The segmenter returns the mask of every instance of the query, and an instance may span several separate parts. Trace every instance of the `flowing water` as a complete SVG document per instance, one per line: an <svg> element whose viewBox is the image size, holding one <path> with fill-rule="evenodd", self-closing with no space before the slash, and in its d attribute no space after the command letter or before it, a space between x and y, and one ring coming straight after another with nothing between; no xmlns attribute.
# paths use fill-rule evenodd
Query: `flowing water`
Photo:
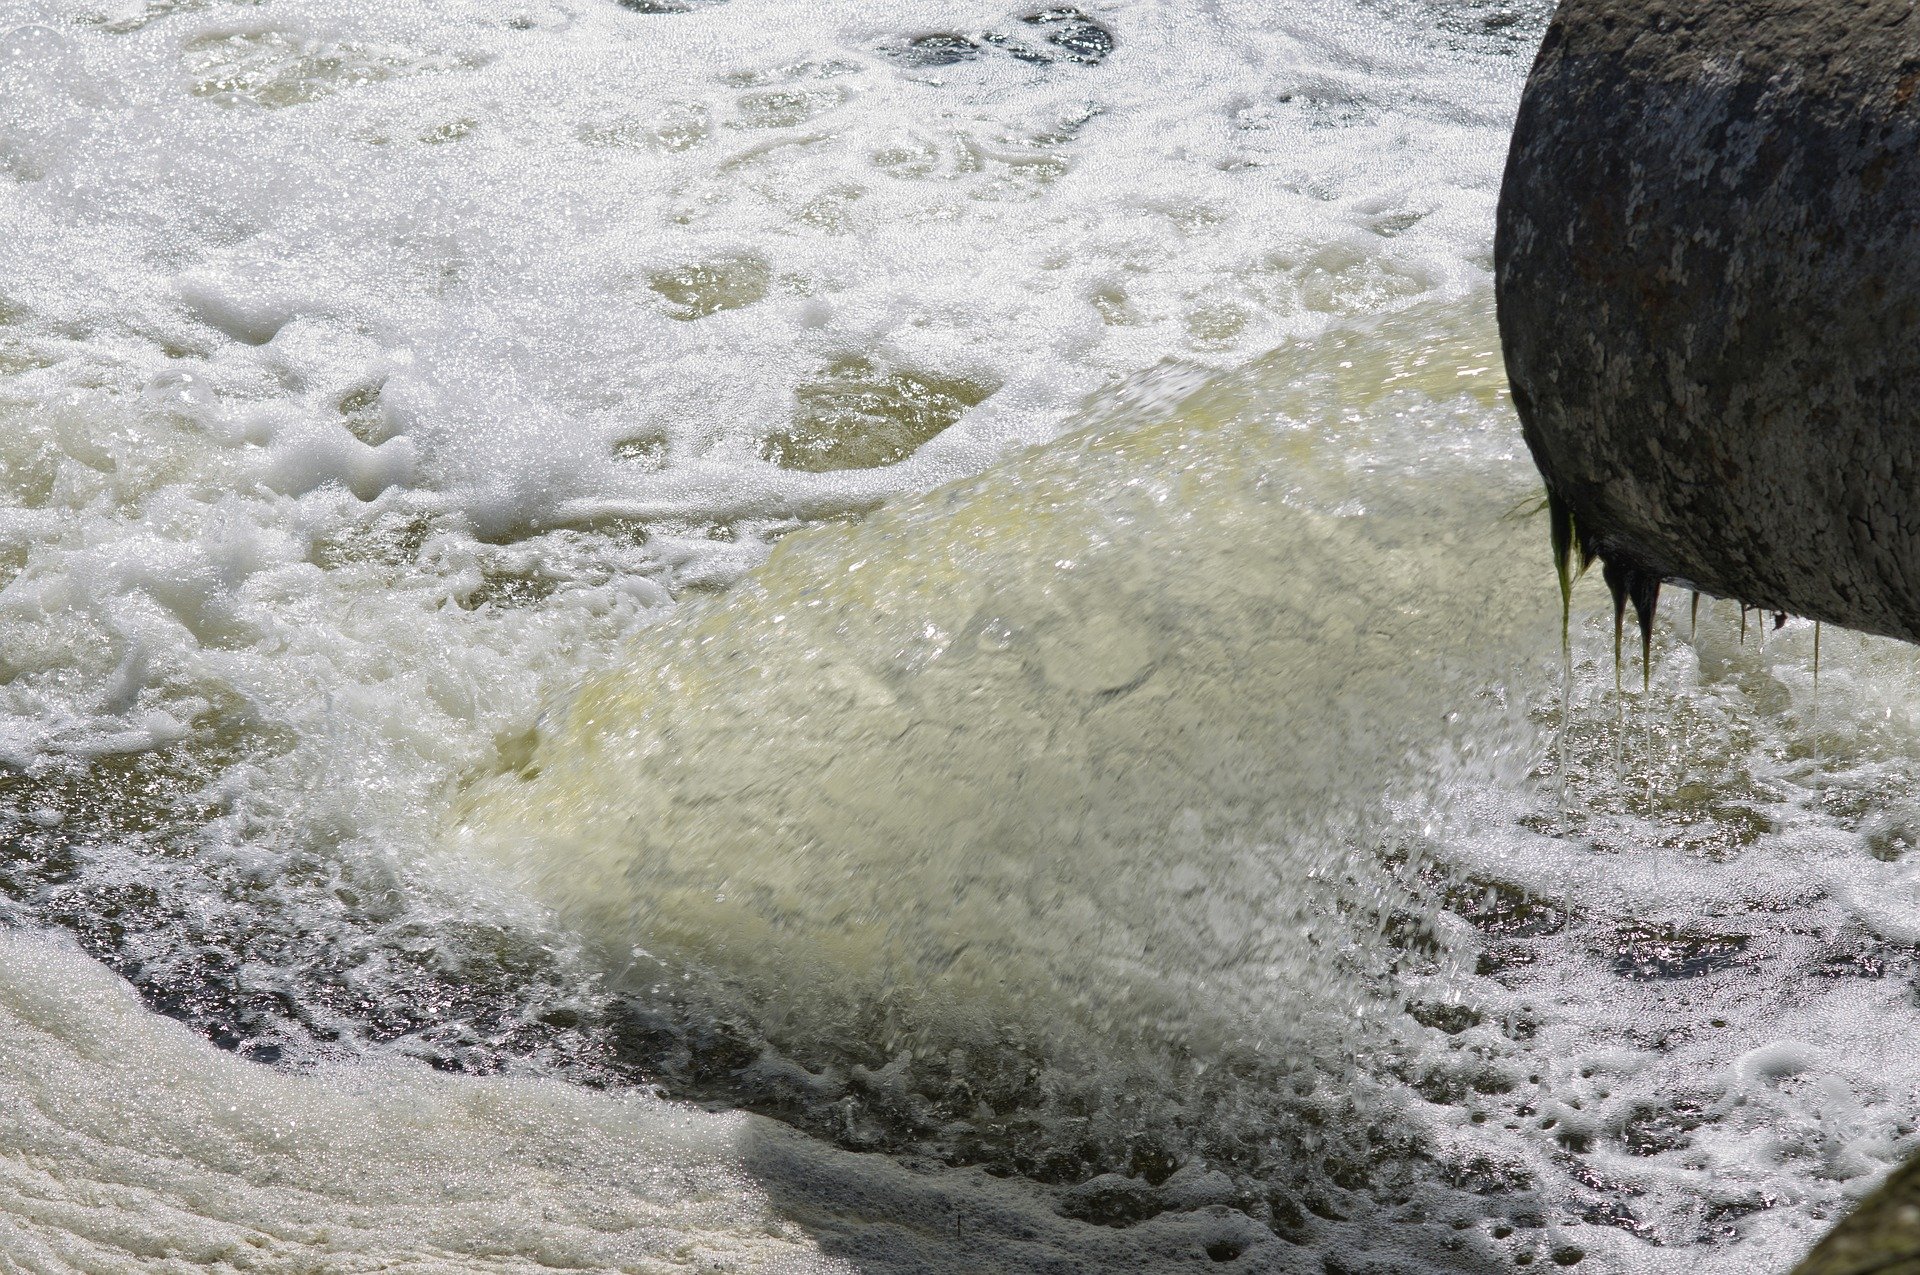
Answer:
<svg viewBox="0 0 1920 1275"><path fill-rule="evenodd" d="M1920 663L1906 646L1827 632L1821 640L1714 602L1662 618L1648 675L1616 678L1603 591L1577 592L1568 676L1539 490L1508 403L1491 320L1490 228L1506 134L1545 4L1434 0L1083 4L590 0L382 5L301 0L0 0L0 1271L481 1271L1734 1271L1783 1268L1920 1141L1920 909Z"/></svg>

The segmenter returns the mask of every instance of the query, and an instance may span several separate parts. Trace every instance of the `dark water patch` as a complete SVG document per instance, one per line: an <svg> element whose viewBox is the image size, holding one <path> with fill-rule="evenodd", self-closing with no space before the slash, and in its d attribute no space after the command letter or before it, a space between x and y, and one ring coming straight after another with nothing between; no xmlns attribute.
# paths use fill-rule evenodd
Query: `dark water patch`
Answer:
<svg viewBox="0 0 1920 1275"><path fill-rule="evenodd" d="M1323 1074L1314 1066L1270 1059L1211 1066L1220 1078L1171 1119L1124 1079L1074 1097L1037 1051L1011 1046L997 1056L869 1055L864 1062L791 1056L767 1041L748 1019L717 1022L692 1006L633 998L610 1008L620 1065L678 1098L771 1116L847 1149L983 1170L991 1176L1024 1180L1049 1193L1058 1214L1096 1225L1124 1230L1167 1213L1198 1213L1239 1220L1286 1243L1333 1251L1365 1247L1359 1236L1382 1227L1395 1234L1465 1209L1477 1217L1488 1200L1535 1188L1525 1171L1512 1167L1480 1176L1444 1174L1411 1126L1353 1096L1350 1076ZM1229 1262L1250 1251L1248 1237L1233 1231L1212 1242ZM1510 1082L1500 1076L1479 1088L1504 1091ZM1267 1095L1250 1108L1247 1094Z"/></svg>
<svg viewBox="0 0 1920 1275"><path fill-rule="evenodd" d="M1608 938L1606 952L1611 970L1618 976L1636 981L1689 979L1716 973L1739 966L1750 937L1742 934L1705 932L1685 927L1633 920L1617 927Z"/></svg>
<svg viewBox="0 0 1920 1275"><path fill-rule="evenodd" d="M8 834L0 839L0 887L17 896L41 881L66 879L76 871L77 857L84 850L123 841L160 840L228 812L227 802L211 785L232 764L290 745L288 736L265 728L216 730L216 719L244 720L244 705L216 705L189 727L198 730L194 739L166 746L86 754L43 750L27 768L0 765L0 815Z"/></svg>
<svg viewBox="0 0 1920 1275"><path fill-rule="evenodd" d="M1400 910L1389 914L1381 931L1382 935L1389 947L1408 956L1415 964L1430 965L1447 951L1447 946L1428 919L1414 911Z"/></svg>
<svg viewBox="0 0 1920 1275"><path fill-rule="evenodd" d="M1467 922L1487 941L1475 955L1474 971L1481 977L1497 977L1522 971L1537 962L1540 954L1535 941L1561 934L1577 916L1573 909L1504 881L1481 875L1451 873L1430 867L1421 873L1425 888L1435 896L1435 904ZM1515 1040L1531 1039L1534 1024L1523 1016L1501 1024L1503 1032ZM1408 1007L1418 1019L1422 1009L1416 1005ZM1456 1006L1456 1018L1465 1018ZM1471 1023L1481 1021L1475 1012Z"/></svg>
<svg viewBox="0 0 1920 1275"><path fill-rule="evenodd" d="M1460 1159L1446 1162L1441 1165L1445 1180L1456 1189L1478 1196L1502 1196L1515 1195L1531 1191L1536 1185L1531 1171L1517 1162L1497 1160L1484 1153L1472 1153Z"/></svg>
<svg viewBox="0 0 1920 1275"><path fill-rule="evenodd" d="M1104 62L1118 48L1115 33L1081 10L1057 5L1026 14L1005 29L936 32L913 37L886 51L895 61L911 69L939 69L979 60L1001 54L1038 67L1059 64L1094 66Z"/></svg>
<svg viewBox="0 0 1920 1275"><path fill-rule="evenodd" d="M1745 1220L1777 1206L1783 1202L1769 1192L1756 1190L1743 1198L1715 1200L1702 1211L1694 1238L1696 1242L1707 1245L1725 1245L1739 1242L1746 1232Z"/></svg>
<svg viewBox="0 0 1920 1275"><path fill-rule="evenodd" d="M962 35L947 33L938 33L912 38L893 55L903 64L915 68L933 68L955 65L978 58L986 50L982 43Z"/></svg>
<svg viewBox="0 0 1920 1275"><path fill-rule="evenodd" d="M1911 979L1920 965L1915 947L1890 941L1861 927L1848 926L1819 937L1811 966L1813 975L1826 978L1881 979L1891 974Z"/></svg>
<svg viewBox="0 0 1920 1275"><path fill-rule="evenodd" d="M1414 1000L1408 1003L1407 1012L1416 1022L1449 1035L1457 1035L1471 1027L1480 1025L1486 1016L1473 1006Z"/></svg>
<svg viewBox="0 0 1920 1275"><path fill-rule="evenodd" d="M391 567L415 564L426 543L436 532L448 528L445 520L426 512L394 508L382 510L369 521L341 524L313 542L309 557L317 566L330 570L370 564Z"/></svg>
<svg viewBox="0 0 1920 1275"><path fill-rule="evenodd" d="M1537 47L1555 6L1554 0L1404 0L1390 8L1406 23L1441 45L1452 50L1483 55L1530 58Z"/></svg>
<svg viewBox="0 0 1920 1275"><path fill-rule="evenodd" d="M1649 1157L1691 1146L1693 1132L1708 1120L1709 1101L1700 1098L1680 1097L1663 1106L1645 1106L1634 1109L1619 1126L1618 1140L1632 1155Z"/></svg>
<svg viewBox="0 0 1920 1275"><path fill-rule="evenodd" d="M1530 945L1520 942L1505 942L1490 945L1476 956L1475 972L1482 977L1497 977L1502 974L1522 970L1538 961L1539 955Z"/></svg>
<svg viewBox="0 0 1920 1275"><path fill-rule="evenodd" d="M464 610L477 610L484 607L507 608L534 606L552 596L561 582L556 578L540 570L537 565L494 565L482 569L480 582L477 586L458 595L455 602Z"/></svg>
<svg viewBox="0 0 1920 1275"><path fill-rule="evenodd" d="M1565 928L1572 915L1571 911L1505 882L1485 878L1469 877L1447 886L1442 896L1444 906L1467 921L1483 934L1495 939L1530 938L1556 934Z"/></svg>
<svg viewBox="0 0 1920 1275"><path fill-rule="evenodd" d="M724 2L724 0L615 0L619 7L632 13L655 15L692 13Z"/></svg>
<svg viewBox="0 0 1920 1275"><path fill-rule="evenodd" d="M382 385L378 384L367 384L354 389L343 395L336 406L348 431L359 441L370 446L377 446L392 436L392 426L381 406Z"/></svg>
<svg viewBox="0 0 1920 1275"><path fill-rule="evenodd" d="M1023 17L1022 22L1036 33L1065 60L1092 66L1104 60L1115 50L1115 40L1112 33L1080 11L1069 7L1052 7Z"/></svg>
<svg viewBox="0 0 1920 1275"><path fill-rule="evenodd" d="M765 260L752 256L736 255L688 264L655 272L648 277L648 287L663 300L665 312L673 319L689 322L724 312L746 308L765 299L771 286L772 270Z"/></svg>
<svg viewBox="0 0 1920 1275"><path fill-rule="evenodd" d="M651 472L657 471L665 466L668 440L658 435L644 435L616 440L611 449L615 459Z"/></svg>
<svg viewBox="0 0 1920 1275"><path fill-rule="evenodd" d="M478 538L462 517L396 504L389 508L362 510L356 519L336 522L312 541L307 559L324 570L357 573L389 590L393 605L435 609L449 602L466 611L533 608L570 587L598 588L631 577L670 578L669 569L649 546L654 536L687 534L687 525L677 521L606 517L584 520L584 525L547 529L534 526L505 527ZM632 455L635 468L654 468L647 458L665 452L655 439L647 437L614 443L615 456Z"/></svg>
<svg viewBox="0 0 1920 1275"><path fill-rule="evenodd" d="M236 769L270 765L292 743L269 727L244 729L245 707L235 705L196 724L194 736L173 746L87 757L43 753L29 770L0 770L0 889L10 923L64 929L91 956L126 979L150 1007L186 1024L216 1045L259 1060L298 1063L383 1048L447 1070L491 1073L590 1045L568 1008L591 991L592 981L555 940L508 925L421 911L401 873L380 854L325 845L295 846L273 860L223 848L217 829L256 818L219 780Z"/></svg>
<svg viewBox="0 0 1920 1275"><path fill-rule="evenodd" d="M1429 1102L1456 1107L1471 1107L1478 1099L1512 1092L1516 1086L1515 1078L1507 1069L1489 1060L1455 1055L1420 1068L1412 1080L1412 1088Z"/></svg>
<svg viewBox="0 0 1920 1275"><path fill-rule="evenodd" d="M1653 1227L1629 1202L1643 1194L1639 1189L1606 1179L1578 1160L1568 1167L1570 1177L1589 1191L1571 1202L1571 1213L1584 1224L1609 1227L1652 1239Z"/></svg>
<svg viewBox="0 0 1920 1275"><path fill-rule="evenodd" d="M877 467L897 463L958 421L963 413L985 401L998 386L971 378L944 376L907 369L887 370L864 357L850 356L833 361L812 380L796 388L794 413L788 427L769 436L762 448L762 457L786 469L815 472Z"/></svg>
<svg viewBox="0 0 1920 1275"><path fill-rule="evenodd" d="M1862 818L1856 823L1865 848L1874 859L1884 863L1900 862L1920 847L1920 809L1907 800Z"/></svg>

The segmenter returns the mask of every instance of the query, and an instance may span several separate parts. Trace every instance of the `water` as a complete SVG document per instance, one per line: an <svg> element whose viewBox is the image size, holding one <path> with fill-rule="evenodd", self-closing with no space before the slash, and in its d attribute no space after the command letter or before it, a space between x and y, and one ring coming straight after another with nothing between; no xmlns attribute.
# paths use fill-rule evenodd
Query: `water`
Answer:
<svg viewBox="0 0 1920 1275"><path fill-rule="evenodd" d="M1828 632L1814 696L1809 625L1748 625L1718 603L1662 620L1647 692L1617 693L1602 591L1576 593L1572 684L1563 688L1546 530L1495 352L1487 268L1504 137L1545 6L1464 3L793 6L743 0L408 7L189 1L0 4L0 914L0 1253L26 1269L516 1269L1469 1271L1548 1266L1619 1272L1780 1268L1915 1146L1913 1062L1919 674L1909 648Z"/></svg>

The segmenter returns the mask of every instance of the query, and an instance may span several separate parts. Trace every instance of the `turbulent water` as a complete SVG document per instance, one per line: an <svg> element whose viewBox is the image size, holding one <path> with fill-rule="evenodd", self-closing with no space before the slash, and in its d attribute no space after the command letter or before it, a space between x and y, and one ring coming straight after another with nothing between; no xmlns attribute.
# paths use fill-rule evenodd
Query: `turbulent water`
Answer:
<svg viewBox="0 0 1920 1275"><path fill-rule="evenodd" d="M1667 604L1644 679L1634 641L1619 669L1602 590L1577 592L1566 672L1538 489L1507 400L1490 315L1491 214L1510 120L1545 5L1435 0L1053 6L589 0L514 5L0 1L0 1269L1468 1272L1542 1266L1616 1272L1781 1270L1920 1141L1920 922L1920 664L1905 646L1824 633L1720 604Z"/></svg>

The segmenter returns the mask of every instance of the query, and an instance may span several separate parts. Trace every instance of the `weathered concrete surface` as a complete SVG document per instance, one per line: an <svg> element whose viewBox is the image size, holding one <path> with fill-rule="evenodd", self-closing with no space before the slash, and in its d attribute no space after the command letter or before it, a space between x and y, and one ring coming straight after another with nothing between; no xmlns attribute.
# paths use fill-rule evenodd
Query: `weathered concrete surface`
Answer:
<svg viewBox="0 0 1920 1275"><path fill-rule="evenodd" d="M1606 559L1617 591L1646 593L1657 579L1684 580L1710 593L1874 632L1920 641L1920 20L1913 0L1563 0L1540 51L1520 109L1499 209L1495 273L1505 354L1527 440L1559 507L1570 512L1583 545Z"/></svg>

